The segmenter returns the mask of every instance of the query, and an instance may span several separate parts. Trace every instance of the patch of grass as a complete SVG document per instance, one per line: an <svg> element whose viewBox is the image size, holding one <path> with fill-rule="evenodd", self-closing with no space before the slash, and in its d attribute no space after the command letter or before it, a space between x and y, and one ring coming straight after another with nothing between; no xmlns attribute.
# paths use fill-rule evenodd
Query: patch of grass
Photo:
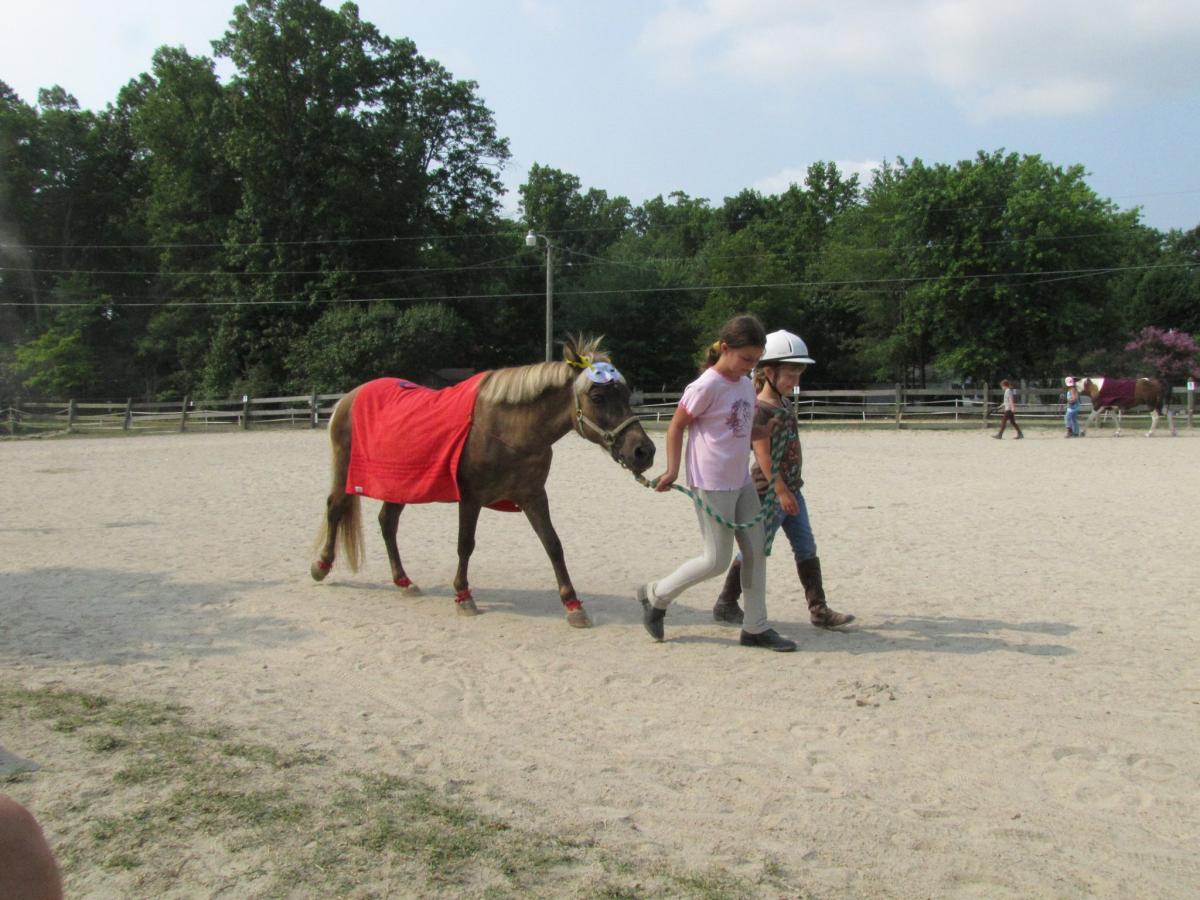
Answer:
<svg viewBox="0 0 1200 900"><path fill-rule="evenodd" d="M692 873L674 874L670 876L671 881L676 885L682 895L699 900L736 900L752 895L747 884L723 872L711 871L706 873Z"/></svg>
<svg viewBox="0 0 1200 900"><path fill-rule="evenodd" d="M294 752L283 752L276 748L262 745L230 742L221 744L220 752L227 756L244 758L249 761L265 763L276 769L285 769L297 766L313 765L325 761L321 754L306 751ZM224 735L214 739L222 740Z"/></svg>
<svg viewBox="0 0 1200 900"><path fill-rule="evenodd" d="M684 897L722 900L753 895L755 886L722 873L678 872L644 861L611 854L589 842L573 842L501 821L416 779L392 773L337 770L319 753L243 740L222 724L193 724L184 708L71 691L0 688L0 721L22 728L39 723L44 741L76 744L95 761L85 788L39 816L59 837L57 849L70 892L73 879L87 877L91 890L127 893L149 896L169 891L207 895L237 889L265 897L293 897L298 885L310 896L463 895L496 898L564 896L623 898ZM795 894L779 867L769 867L765 877L779 892ZM179 848L209 846L209 858L196 866Z"/></svg>
<svg viewBox="0 0 1200 900"><path fill-rule="evenodd" d="M122 737L109 733L88 736L85 741L86 746L93 751L99 753L104 753L116 751L128 746L128 741Z"/></svg>

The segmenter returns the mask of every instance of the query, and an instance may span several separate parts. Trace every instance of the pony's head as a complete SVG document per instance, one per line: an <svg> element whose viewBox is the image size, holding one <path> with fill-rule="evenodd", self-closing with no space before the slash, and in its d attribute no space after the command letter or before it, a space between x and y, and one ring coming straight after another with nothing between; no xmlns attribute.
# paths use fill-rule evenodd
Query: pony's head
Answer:
<svg viewBox="0 0 1200 900"><path fill-rule="evenodd" d="M578 370L573 383L574 407L574 426L580 435L608 450L614 460L639 475L652 465L655 453L654 444L646 434L630 404L630 390L624 378L612 364L607 352L601 348L599 338L570 337L563 344L563 360L573 370Z"/></svg>

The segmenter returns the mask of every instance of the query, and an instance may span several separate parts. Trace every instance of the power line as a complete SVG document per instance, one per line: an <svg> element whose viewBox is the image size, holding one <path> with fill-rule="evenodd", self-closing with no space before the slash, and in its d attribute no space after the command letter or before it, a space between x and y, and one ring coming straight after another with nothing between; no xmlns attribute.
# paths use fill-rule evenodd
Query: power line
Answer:
<svg viewBox="0 0 1200 900"><path fill-rule="evenodd" d="M636 294L694 292L722 290L758 290L798 288L853 288L862 292L891 292L886 288L945 279L953 281L979 281L1009 278L1036 278L1040 280L1023 283L1032 285L1134 271L1200 268L1200 263L1177 263L1034 272L991 273L849 280L743 283L616 289L595 289L562 291L555 294L559 297L625 295ZM311 299L239 300L211 299L196 301L117 302L105 304L106 308L185 307L241 307L286 305L375 303L384 302L439 302L469 300L499 300L544 297L544 293L539 291L480 294L450 294L435 296L402 296L359 298L331 298L325 301ZM11 307L40 306L44 308L94 306L96 301L36 303L23 301L0 302L0 306ZM1047 279L1043 276L1061 276Z"/></svg>
<svg viewBox="0 0 1200 900"><path fill-rule="evenodd" d="M543 263L515 264L508 262L524 255L523 249L516 253L480 262L457 266L421 266L363 269L226 271L222 270L130 270L0 266L0 272L48 274L76 274L98 276L172 278L205 277L254 277L381 274L411 273L415 275L474 271L540 269ZM630 261L602 257L561 244L554 244L562 252L591 261L585 265L612 266L642 270L651 264L668 263L771 259L786 259L815 256L823 252L824 247L811 250L770 250L747 254L716 254L703 256L651 257ZM1114 232L1092 232L1077 234L1036 236L1029 235L978 242L977 246L992 246L1031 242L1039 244L1113 236ZM948 241L894 246L842 247L843 251L855 254L880 254L956 247L957 243Z"/></svg>
<svg viewBox="0 0 1200 900"><path fill-rule="evenodd" d="M505 237L523 240L526 225L513 221L513 228L489 231L401 236L395 235L355 238L320 238L270 241L260 246L271 247L326 245L333 246L346 246L375 243L379 244L446 241ZM258 246L258 241L234 242L221 241L199 242L89 243L30 244L0 240L0 249L17 250L46 250L173 249L232 248ZM646 234L694 227L694 223L654 224L640 230L633 222L620 225L596 227L561 228L553 230L539 229L550 236L572 234L597 234L618 231ZM1200 193L1200 187L1173 191L1123 195L1113 198L1095 197L1100 203L1110 203L1116 199L1171 196ZM928 207L925 212L954 212L1007 208L1011 203ZM779 215L754 217L750 222L777 225L788 221L793 217ZM705 206L704 210L717 218L723 206ZM781 195L765 195L773 198ZM1132 226L1150 228L1144 225Z"/></svg>

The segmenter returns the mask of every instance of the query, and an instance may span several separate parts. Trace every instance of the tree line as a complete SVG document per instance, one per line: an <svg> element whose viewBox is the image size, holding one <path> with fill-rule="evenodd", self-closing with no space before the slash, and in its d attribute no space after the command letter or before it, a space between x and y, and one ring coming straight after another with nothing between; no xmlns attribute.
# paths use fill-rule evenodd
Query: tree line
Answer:
<svg viewBox="0 0 1200 900"><path fill-rule="evenodd" d="M1052 379L1069 372L1200 374L1193 333L1200 332L1200 230L1160 232L1090 189L1082 165L1059 166L1038 156L995 149L954 164L890 159L866 183L825 161L810 166L803 181L774 196L748 189L717 204L675 191L635 205L551 166L534 164L519 191L518 217L503 214L501 173L510 153L474 83L458 79L406 39L384 36L349 3L334 11L313 0L252 0L236 7L210 58L163 46L103 111L85 111L63 87L44 88L30 105L0 80L0 396L163 398L342 390L383 373L422 379L443 368L481 369L542 358L545 249L524 242L530 228L548 237L553 258L556 332L601 333L628 379L647 390L680 388L694 373L698 351L734 311L752 310L769 326L801 333L818 363L810 379L828 384L999 378ZM224 83L215 75L218 58L234 71Z"/></svg>

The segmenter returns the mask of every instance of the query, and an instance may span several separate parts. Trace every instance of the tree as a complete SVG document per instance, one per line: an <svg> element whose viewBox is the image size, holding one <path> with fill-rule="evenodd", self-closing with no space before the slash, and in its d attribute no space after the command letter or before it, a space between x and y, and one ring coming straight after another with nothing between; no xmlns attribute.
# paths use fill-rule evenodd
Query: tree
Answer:
<svg viewBox="0 0 1200 900"><path fill-rule="evenodd" d="M396 270L419 270L439 228L494 218L501 187L496 169L508 158L507 143L496 135L491 114L476 96L474 83L454 80L438 63L420 57L411 41L388 39L358 17L357 7L347 2L335 13L314 0L254 0L236 8L230 30L213 47L238 68L228 88L231 125L223 153L239 177L240 197L226 240L229 296L256 304L220 314L221 339L210 351L234 355L206 366L210 391L229 391L228 379L238 372L282 383L290 348L318 320L327 300L386 295L397 286ZM407 294L440 293L436 280L399 279Z"/></svg>
<svg viewBox="0 0 1200 900"><path fill-rule="evenodd" d="M1153 374L1170 382L1177 382L1188 379L1200 378L1200 348L1192 335L1181 331L1165 330L1149 326L1140 331L1133 340L1125 345L1125 350L1135 354L1142 362L1143 368L1150 370L1145 374Z"/></svg>

